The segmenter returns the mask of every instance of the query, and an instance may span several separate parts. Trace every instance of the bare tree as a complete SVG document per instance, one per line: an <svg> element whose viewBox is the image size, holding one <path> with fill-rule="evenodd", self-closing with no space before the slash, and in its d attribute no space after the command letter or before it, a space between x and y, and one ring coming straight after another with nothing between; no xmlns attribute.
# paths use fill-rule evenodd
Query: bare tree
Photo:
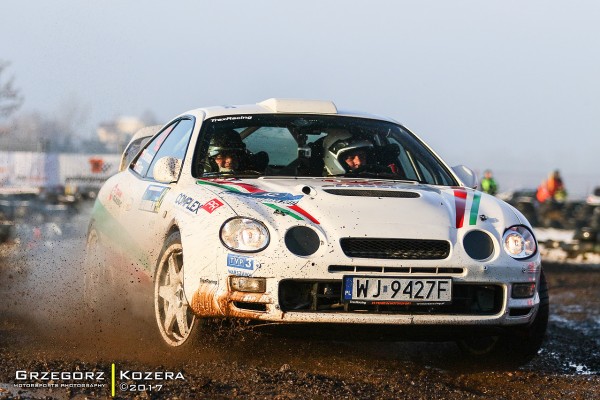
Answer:
<svg viewBox="0 0 600 400"><path fill-rule="evenodd" d="M60 103L55 111L49 115L38 111L22 112L16 114L11 118L10 129L8 136L23 143L36 144L48 150L66 150L70 151L81 148L83 142L89 139L89 135L86 131L86 123L90 110L89 106L83 105L75 95L72 95Z"/></svg>
<svg viewBox="0 0 600 400"><path fill-rule="evenodd" d="M5 61L0 60L0 117L7 117L19 108L23 102L23 97L20 93L20 91L14 87L14 77L4 78L3 75L10 63Z"/></svg>
<svg viewBox="0 0 600 400"><path fill-rule="evenodd" d="M91 107L87 104L83 103L79 97L75 94L71 93L60 102L55 113L55 121L60 128L64 136L83 138L87 138L88 133L83 130L89 118L91 111Z"/></svg>

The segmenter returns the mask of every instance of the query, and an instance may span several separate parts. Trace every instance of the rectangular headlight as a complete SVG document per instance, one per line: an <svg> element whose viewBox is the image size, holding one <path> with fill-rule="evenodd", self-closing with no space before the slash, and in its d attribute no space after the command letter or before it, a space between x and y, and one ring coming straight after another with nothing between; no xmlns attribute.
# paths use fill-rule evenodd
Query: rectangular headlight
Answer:
<svg viewBox="0 0 600 400"><path fill-rule="evenodd" d="M264 293L266 290L266 278L258 278L235 276L230 276L230 285L233 291L247 292L258 293Z"/></svg>

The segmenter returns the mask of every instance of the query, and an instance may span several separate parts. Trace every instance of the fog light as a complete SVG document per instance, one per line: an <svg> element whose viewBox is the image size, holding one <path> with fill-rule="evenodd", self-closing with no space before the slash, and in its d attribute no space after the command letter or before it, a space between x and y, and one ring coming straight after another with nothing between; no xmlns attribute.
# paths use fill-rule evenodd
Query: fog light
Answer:
<svg viewBox="0 0 600 400"><path fill-rule="evenodd" d="M535 291L535 287L536 287L535 283L517 283L512 285L512 298L528 298L533 297Z"/></svg>
<svg viewBox="0 0 600 400"><path fill-rule="evenodd" d="M233 291L247 292L260 293L264 293L266 290L266 278L257 278L234 276L230 276L230 284Z"/></svg>

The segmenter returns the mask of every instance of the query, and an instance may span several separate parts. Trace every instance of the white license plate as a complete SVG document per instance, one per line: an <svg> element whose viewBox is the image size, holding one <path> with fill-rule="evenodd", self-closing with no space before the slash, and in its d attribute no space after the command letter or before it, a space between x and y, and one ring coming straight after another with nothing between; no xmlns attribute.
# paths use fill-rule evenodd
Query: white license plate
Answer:
<svg viewBox="0 0 600 400"><path fill-rule="evenodd" d="M350 302L388 303L401 302L408 302L415 303L419 302L434 303L450 302L452 298L452 280L449 278L409 278L387 277L344 276L344 300Z"/></svg>

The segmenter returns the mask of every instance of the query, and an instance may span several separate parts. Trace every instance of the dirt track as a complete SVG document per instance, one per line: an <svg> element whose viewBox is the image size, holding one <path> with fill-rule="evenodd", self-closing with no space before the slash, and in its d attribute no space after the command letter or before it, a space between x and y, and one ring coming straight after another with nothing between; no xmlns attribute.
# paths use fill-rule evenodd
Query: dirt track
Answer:
<svg viewBox="0 0 600 400"><path fill-rule="evenodd" d="M600 267L545 265L551 293L551 315L547 340L537 358L519 370L504 370L491 366L483 367L464 361L454 343L396 342L392 343L354 342L291 337L287 334L264 334L228 325L210 327L204 341L186 354L176 354L154 349L152 329L139 323L97 328L92 318L72 303L80 291L77 265L61 263L66 253L60 249L51 256L44 252L0 260L0 361L0 397L105 398L110 396L110 365L115 362L117 371L164 371L181 372L183 378L172 381L146 381L145 384L163 384L160 390L133 393L120 391L120 384L115 389L118 398L244 398L313 399L317 398L498 399L598 399L600 392ZM15 383L49 383L42 380L15 381L17 370L36 371L104 371L106 377L103 388L44 389L15 388Z"/></svg>

